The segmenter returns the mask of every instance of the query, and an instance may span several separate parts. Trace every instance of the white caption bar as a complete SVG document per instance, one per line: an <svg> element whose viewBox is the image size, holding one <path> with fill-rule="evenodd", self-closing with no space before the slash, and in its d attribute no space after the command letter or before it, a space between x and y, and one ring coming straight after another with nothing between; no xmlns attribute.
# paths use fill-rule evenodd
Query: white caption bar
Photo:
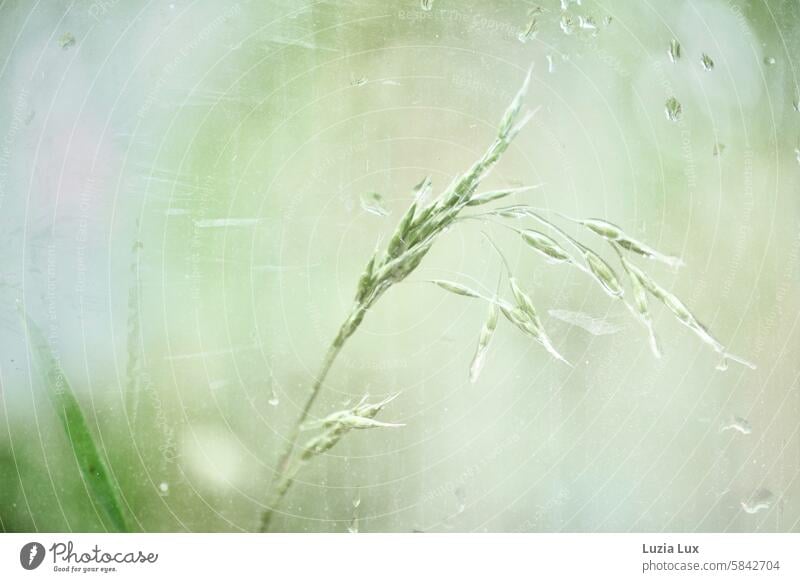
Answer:
<svg viewBox="0 0 800 582"><path fill-rule="evenodd" d="M333 534L0 534L0 580L178 580L190 576L226 580L322 580L326 582L362 580L388 581L431 580L616 580L715 580L800 581L800 534Z"/></svg>

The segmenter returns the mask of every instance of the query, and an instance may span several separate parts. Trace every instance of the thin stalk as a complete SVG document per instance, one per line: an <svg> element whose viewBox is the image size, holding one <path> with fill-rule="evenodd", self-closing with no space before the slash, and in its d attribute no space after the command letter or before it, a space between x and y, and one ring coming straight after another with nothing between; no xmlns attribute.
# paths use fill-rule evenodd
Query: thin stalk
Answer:
<svg viewBox="0 0 800 582"><path fill-rule="evenodd" d="M321 392L323 386L328 374L347 340L357 328L359 323L349 326L358 310L355 310L341 326L337 335L329 347L323 360L322 365L299 417L292 427L288 437L286 447L279 460L276 474L271 487L273 494L267 509L261 513L260 531L265 533L268 529L274 510L287 493L293 483L298 467L290 471L290 463L303 425L306 421L313 405Z"/></svg>

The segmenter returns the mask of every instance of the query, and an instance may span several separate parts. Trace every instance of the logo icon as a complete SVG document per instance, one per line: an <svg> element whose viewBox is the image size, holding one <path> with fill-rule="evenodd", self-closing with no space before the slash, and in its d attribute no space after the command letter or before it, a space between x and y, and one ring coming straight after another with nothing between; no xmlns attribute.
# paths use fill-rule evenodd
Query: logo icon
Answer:
<svg viewBox="0 0 800 582"><path fill-rule="evenodd" d="M37 542L29 542L23 546L20 552L20 562L23 568L27 570L33 570L40 566L45 557L45 549L43 545Z"/></svg>

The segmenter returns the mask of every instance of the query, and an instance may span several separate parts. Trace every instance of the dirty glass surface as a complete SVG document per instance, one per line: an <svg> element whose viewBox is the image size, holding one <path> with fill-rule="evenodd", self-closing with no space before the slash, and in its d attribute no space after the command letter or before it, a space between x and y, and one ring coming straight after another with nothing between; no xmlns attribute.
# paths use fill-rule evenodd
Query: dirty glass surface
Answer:
<svg viewBox="0 0 800 582"><path fill-rule="evenodd" d="M797 69L800 5L785 0L573 1L114 1L4 0L0 13L0 531L301 531L308 532L800 531L800 393L798 389L800 286L800 95ZM470 174L492 143L503 143L495 166ZM458 215L431 221L424 209L458 209ZM527 93L511 105L531 69Z"/></svg>

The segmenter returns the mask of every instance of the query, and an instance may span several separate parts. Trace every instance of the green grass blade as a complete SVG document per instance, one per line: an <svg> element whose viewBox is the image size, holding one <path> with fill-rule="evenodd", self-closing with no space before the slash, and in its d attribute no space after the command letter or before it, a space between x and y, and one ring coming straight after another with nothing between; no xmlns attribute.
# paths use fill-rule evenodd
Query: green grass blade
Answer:
<svg viewBox="0 0 800 582"><path fill-rule="evenodd" d="M98 451L96 444L78 402L43 333L27 314L22 314L27 330L27 335L34 360L44 382L49 396L55 407L62 424L87 487L95 503L100 506L107 519L103 520L109 528L121 532L129 531L118 495L118 489Z"/></svg>

